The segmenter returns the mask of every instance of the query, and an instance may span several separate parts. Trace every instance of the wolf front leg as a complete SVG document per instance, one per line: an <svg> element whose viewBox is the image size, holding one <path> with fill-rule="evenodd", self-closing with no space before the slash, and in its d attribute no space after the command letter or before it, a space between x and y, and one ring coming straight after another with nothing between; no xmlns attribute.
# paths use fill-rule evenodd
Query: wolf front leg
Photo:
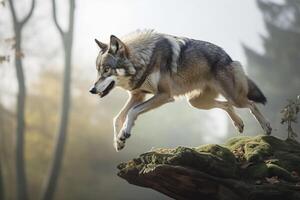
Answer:
<svg viewBox="0 0 300 200"><path fill-rule="evenodd" d="M144 101L145 97L145 93L139 92L130 92L129 95L129 97L127 101L121 110L118 114L114 119L113 121L114 133L114 145L117 150L118 143L120 143L119 139L117 137L119 132L123 125L129 110L134 106Z"/></svg>
<svg viewBox="0 0 300 200"><path fill-rule="evenodd" d="M130 135L130 133L135 121L139 115L146 112L156 108L164 104L174 101L174 100L169 94L165 93L160 93L155 95L146 101L137 105L132 107L129 111L126 118L125 122L118 136L118 141L116 150L118 151L125 147L125 141Z"/></svg>

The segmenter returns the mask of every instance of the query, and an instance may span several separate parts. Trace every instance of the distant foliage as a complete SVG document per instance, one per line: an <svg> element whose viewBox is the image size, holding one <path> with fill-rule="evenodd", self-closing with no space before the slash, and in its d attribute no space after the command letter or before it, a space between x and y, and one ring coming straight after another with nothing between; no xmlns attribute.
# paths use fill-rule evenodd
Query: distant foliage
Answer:
<svg viewBox="0 0 300 200"><path fill-rule="evenodd" d="M282 109L281 114L282 112L281 124L287 124L288 138L289 139L294 139L298 136L296 132L294 131L292 127L292 123L297 123L297 116L300 110L300 95L298 95L296 99L297 100L288 100L288 104Z"/></svg>
<svg viewBox="0 0 300 200"><path fill-rule="evenodd" d="M10 53L11 54L8 50L9 49L15 50L15 46L16 40L15 42L15 37L11 37L13 38L8 38L4 39L4 44L6 44L2 46L5 46L5 50L9 52L5 53L2 53L1 51L0 56L0 64L2 64L6 62L10 62L11 57ZM0 4L2 3L1 0L0 0ZM16 51L16 56L18 56ZM0 42L2 42L2 38L1 40Z"/></svg>
<svg viewBox="0 0 300 200"><path fill-rule="evenodd" d="M286 98L299 95L299 89L300 81L299 77L300 71L299 63L300 57L299 51L300 41L300 0L273 1L269 0L256 0L259 8L261 10L267 34L261 37L263 48L265 50L260 53L255 49L251 49L250 47L244 46L248 64L248 73L257 83L268 98L269 99L269 103L265 110L265 115L269 117L271 124L279 124L281 119L281 115L276 115L273 113L280 113L282 107L286 102ZM283 127L277 126L279 134L284 132ZM300 122L293 127L300 130Z"/></svg>
<svg viewBox="0 0 300 200"><path fill-rule="evenodd" d="M0 5L4 7L6 4L5 0L0 0Z"/></svg>
<svg viewBox="0 0 300 200"><path fill-rule="evenodd" d="M10 58L8 55L0 55L0 64L4 63L5 62L9 62Z"/></svg>

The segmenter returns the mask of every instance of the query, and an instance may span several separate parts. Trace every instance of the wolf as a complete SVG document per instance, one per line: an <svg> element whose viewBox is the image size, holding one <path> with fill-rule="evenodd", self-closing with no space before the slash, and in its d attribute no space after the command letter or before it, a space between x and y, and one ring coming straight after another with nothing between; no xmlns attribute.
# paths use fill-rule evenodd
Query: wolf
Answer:
<svg viewBox="0 0 300 200"><path fill-rule="evenodd" d="M116 87L120 87L128 91L129 97L125 105L113 120L114 134L114 147L118 151L124 148L126 139L130 137L132 128L138 116L144 113L168 103L173 102L176 97L184 96L192 107L207 110L214 108L224 109L239 132L242 133L244 129L243 121L235 111L233 107L242 108L248 108L259 123L266 134L271 134L272 129L269 123L259 110L255 103L265 104L268 101L262 92L255 83L246 75L240 62L234 60L220 47L214 44L204 41L170 35L156 32L152 30L144 30L142 31L136 31L121 38L111 35L110 40L108 44L95 40L100 49L99 53L96 60L96 68L98 75L97 79L91 88L90 93L99 95L101 98L105 96ZM146 94L152 94L150 98L146 99ZM219 96L223 96L225 100L218 99Z"/></svg>

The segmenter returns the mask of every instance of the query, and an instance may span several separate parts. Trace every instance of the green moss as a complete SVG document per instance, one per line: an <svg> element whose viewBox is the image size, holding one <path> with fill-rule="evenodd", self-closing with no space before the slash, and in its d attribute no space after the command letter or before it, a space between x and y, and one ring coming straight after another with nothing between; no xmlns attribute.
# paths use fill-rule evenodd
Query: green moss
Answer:
<svg viewBox="0 0 300 200"><path fill-rule="evenodd" d="M300 170L300 154L287 152L285 151L277 151L274 153L274 157L278 158L279 162L278 165L279 165L284 168L285 168L290 171L297 171L299 174Z"/></svg>
<svg viewBox="0 0 300 200"><path fill-rule="evenodd" d="M187 167L219 177L236 178L240 175L240 179L248 179L253 180L260 179L264 180L265 177L276 176L287 181L300 181L300 180L291 175L294 170L300 174L300 144L294 141L284 141L272 136L258 136L254 137L237 137L230 140L223 146L215 144L211 144L200 146L196 148L190 148L181 146L173 149L157 149L151 152L144 153L137 158L122 164L119 167L126 170L135 168L146 173L152 170L157 166L162 165L171 165Z"/></svg>
<svg viewBox="0 0 300 200"><path fill-rule="evenodd" d="M262 178L269 176L277 176L288 181L294 180L290 173L293 171L300 172L300 144L294 141L284 141L272 136L258 136L254 137L242 137L234 138L230 140L225 144L236 156L236 158L241 164L250 163L246 169L241 169L242 173L244 177L257 179Z"/></svg>
<svg viewBox="0 0 300 200"><path fill-rule="evenodd" d="M236 161L234 156L232 152L227 148L219 145L213 144L207 144L209 145L204 145L197 148L196 147L196 151L200 152L210 153L215 156L225 161L230 163L234 163L234 165Z"/></svg>
<svg viewBox="0 0 300 200"><path fill-rule="evenodd" d="M268 168L268 176L277 176L282 179L289 181L293 181L294 179L292 177L290 172L283 168L275 164L266 164Z"/></svg>
<svg viewBox="0 0 300 200"><path fill-rule="evenodd" d="M200 146L202 147L191 149L193 148L180 147L175 149L173 157L169 157L168 164L174 165L178 165L192 168L201 171L205 171L213 175L224 177L236 177L236 168L235 159L232 153L227 149L218 145L210 145L208 146Z"/></svg>
<svg viewBox="0 0 300 200"><path fill-rule="evenodd" d="M168 153L162 153L154 151L153 152L149 152L145 153L140 156L141 162L144 164L165 164L167 162L168 158L172 156L172 154Z"/></svg>
<svg viewBox="0 0 300 200"><path fill-rule="evenodd" d="M294 181L293 177L292 177L290 172L289 172L285 169L275 164L274 164L258 163L260 164L253 165L244 170L243 176L248 179L264 179L265 177L269 177L276 176L282 179L289 181Z"/></svg>
<svg viewBox="0 0 300 200"><path fill-rule="evenodd" d="M241 136L243 137L236 137L232 138L225 143L225 146L232 147L237 146L242 143L246 143L244 142L247 141L252 137Z"/></svg>
<svg viewBox="0 0 300 200"><path fill-rule="evenodd" d="M262 142L254 142L250 141L244 145L244 150L245 154L244 155L245 159L249 162L258 162L263 160L268 157L272 155L273 152L271 147L269 144Z"/></svg>
<svg viewBox="0 0 300 200"><path fill-rule="evenodd" d="M258 164L249 166L249 167L245 169L243 173L243 177L249 179L260 179L264 177L267 177L268 175L268 166L264 163L260 163Z"/></svg>

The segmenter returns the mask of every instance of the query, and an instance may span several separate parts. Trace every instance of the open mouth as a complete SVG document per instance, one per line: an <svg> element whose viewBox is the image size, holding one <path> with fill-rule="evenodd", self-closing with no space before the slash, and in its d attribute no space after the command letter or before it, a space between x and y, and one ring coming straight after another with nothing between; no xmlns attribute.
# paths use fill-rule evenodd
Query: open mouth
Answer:
<svg viewBox="0 0 300 200"><path fill-rule="evenodd" d="M113 81L104 89L105 90L100 93L99 94L99 95L101 98L107 95L113 88L115 84L115 81Z"/></svg>

